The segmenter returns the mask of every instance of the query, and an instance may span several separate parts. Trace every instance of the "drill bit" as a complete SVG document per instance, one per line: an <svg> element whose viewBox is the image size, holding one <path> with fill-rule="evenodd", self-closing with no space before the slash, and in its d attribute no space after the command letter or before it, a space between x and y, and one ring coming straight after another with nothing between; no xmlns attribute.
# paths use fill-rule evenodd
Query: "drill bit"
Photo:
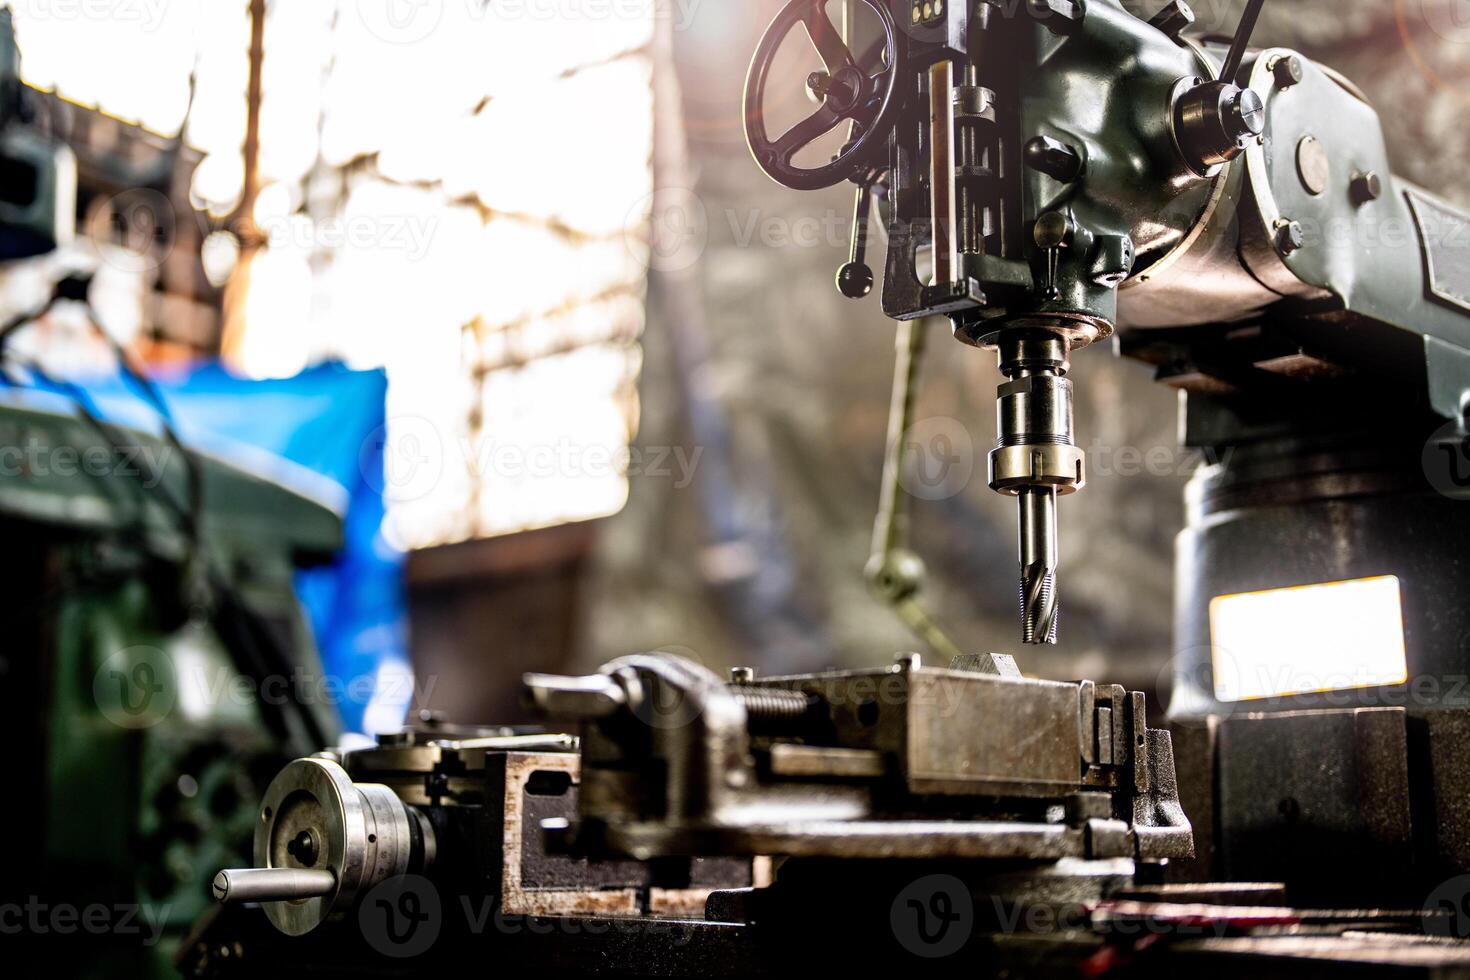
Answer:
<svg viewBox="0 0 1470 980"><path fill-rule="evenodd" d="M1020 589L1020 608L1024 644L1056 644L1058 632L1058 603L1056 587L1057 548L1056 491L1051 488L1032 488L1018 494L1019 520L1019 548L1022 577Z"/></svg>
<svg viewBox="0 0 1470 980"><path fill-rule="evenodd" d="M998 390L997 445L990 455L990 487L1018 498L1018 545L1021 573L1020 604L1023 643L1056 644L1058 635L1058 546L1057 497L1078 491L1085 483L1085 455L1073 440L1072 384L1065 376L1069 367L1065 337L1032 327L1000 339L1000 367L1007 380Z"/></svg>

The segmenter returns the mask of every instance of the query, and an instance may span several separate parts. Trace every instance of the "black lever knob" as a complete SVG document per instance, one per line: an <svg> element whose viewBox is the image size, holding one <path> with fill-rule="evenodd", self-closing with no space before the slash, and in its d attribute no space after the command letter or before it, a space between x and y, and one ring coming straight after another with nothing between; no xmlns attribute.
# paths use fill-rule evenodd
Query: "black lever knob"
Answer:
<svg viewBox="0 0 1470 980"><path fill-rule="evenodd" d="M836 283L840 293L850 299L862 299L870 293L875 281L874 274L869 266L861 262L848 262L841 266L836 277Z"/></svg>

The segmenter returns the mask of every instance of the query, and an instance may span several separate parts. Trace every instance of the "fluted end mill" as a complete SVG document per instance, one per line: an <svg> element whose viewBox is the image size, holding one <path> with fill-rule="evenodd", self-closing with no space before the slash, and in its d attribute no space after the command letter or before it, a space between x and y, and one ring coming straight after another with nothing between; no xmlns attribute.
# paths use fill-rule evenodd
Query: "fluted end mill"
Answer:
<svg viewBox="0 0 1470 980"><path fill-rule="evenodd" d="M1057 642L1057 546L1056 494L1051 490L1034 489L1022 492L1018 498L1020 517L1019 545L1021 564L1020 604L1023 642L1027 644L1053 644Z"/></svg>
<svg viewBox="0 0 1470 980"><path fill-rule="evenodd" d="M1024 567L1020 590L1020 605L1023 639L1026 644L1053 644L1057 643L1059 606L1055 584L1055 572L1039 562Z"/></svg>

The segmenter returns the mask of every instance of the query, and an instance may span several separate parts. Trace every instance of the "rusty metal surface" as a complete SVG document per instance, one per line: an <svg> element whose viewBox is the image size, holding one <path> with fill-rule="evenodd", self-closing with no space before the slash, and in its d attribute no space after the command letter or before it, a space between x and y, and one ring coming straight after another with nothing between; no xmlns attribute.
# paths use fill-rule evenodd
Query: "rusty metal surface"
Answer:
<svg viewBox="0 0 1470 980"><path fill-rule="evenodd" d="M1000 795L1051 795L1063 787L1074 789L1078 781L1080 736L1077 687L1072 685L951 671L925 671L912 676L906 763L909 787L913 793L970 793L987 791Z"/></svg>

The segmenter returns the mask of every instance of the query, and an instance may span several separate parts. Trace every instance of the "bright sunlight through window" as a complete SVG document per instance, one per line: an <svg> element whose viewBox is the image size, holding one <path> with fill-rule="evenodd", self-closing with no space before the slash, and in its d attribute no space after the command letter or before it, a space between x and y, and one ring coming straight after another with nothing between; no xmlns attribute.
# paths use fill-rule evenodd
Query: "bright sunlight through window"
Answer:
<svg viewBox="0 0 1470 980"><path fill-rule="evenodd" d="M646 260L645 229L651 196L653 3L590 5L579 15L557 5L483 3L479 0L274 0L267 5L260 132L260 192L252 214L264 240L248 270L244 329L235 358L253 376L284 376L329 357L389 371L386 480L390 537L404 547L421 547L607 515L626 502L626 451L636 425ZM133 0L136 17L87 19L85 6L22 3L15 16L30 82L169 135L178 130L187 109L189 72L198 75L187 137L207 155L195 177L194 199L218 215L237 207L243 188L250 29L247 0Z"/></svg>

